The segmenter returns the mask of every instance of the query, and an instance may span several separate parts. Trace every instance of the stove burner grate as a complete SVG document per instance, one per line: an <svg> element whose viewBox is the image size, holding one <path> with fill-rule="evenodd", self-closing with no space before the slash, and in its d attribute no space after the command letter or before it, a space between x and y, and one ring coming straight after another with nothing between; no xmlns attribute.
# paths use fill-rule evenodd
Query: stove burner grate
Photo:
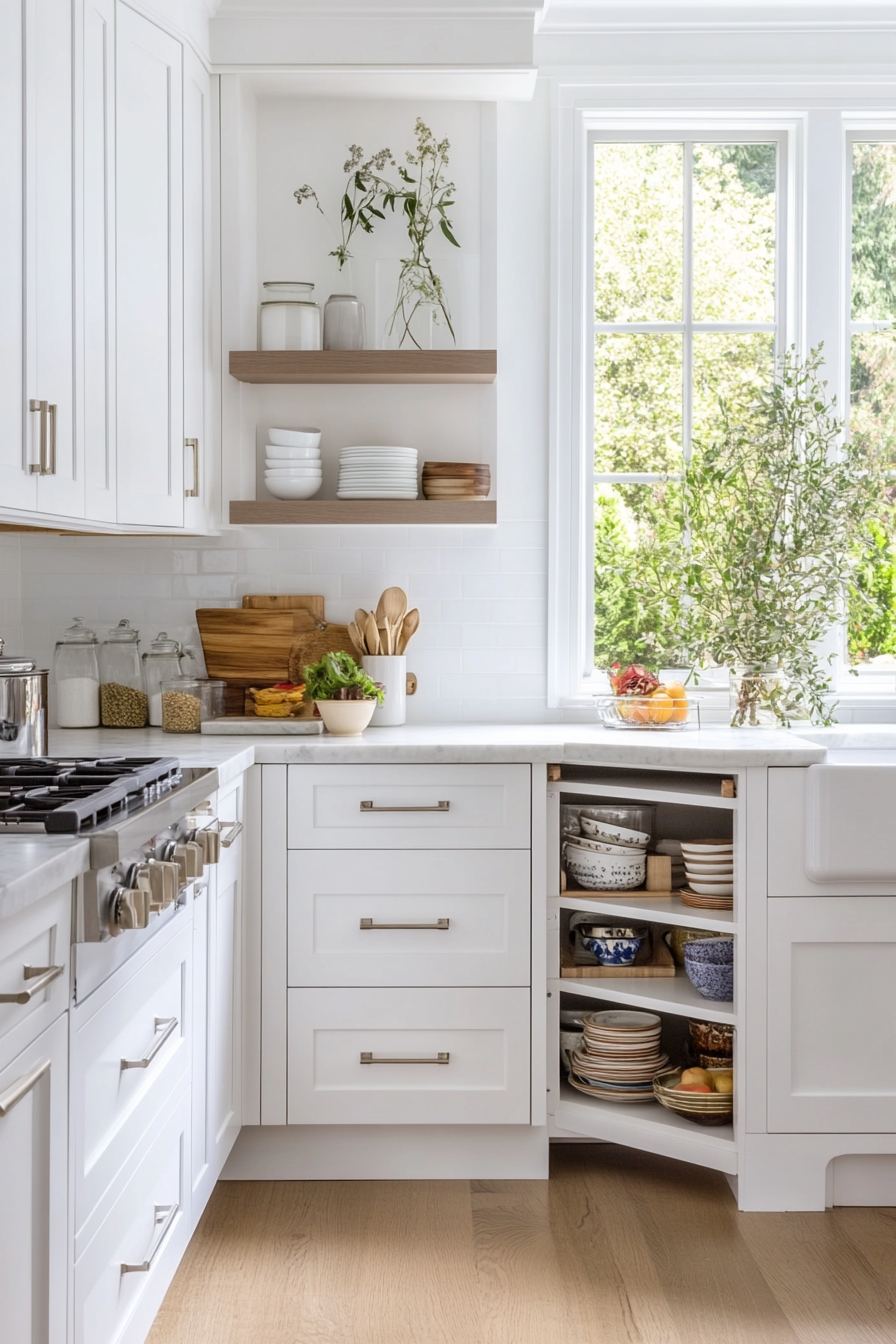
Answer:
<svg viewBox="0 0 896 1344"><path fill-rule="evenodd" d="M57 760L38 758L0 766L0 829L44 829L47 833L74 834L99 826L116 816L123 815L167 791L181 780L180 766L177 758L138 758L111 757L86 760Z"/></svg>

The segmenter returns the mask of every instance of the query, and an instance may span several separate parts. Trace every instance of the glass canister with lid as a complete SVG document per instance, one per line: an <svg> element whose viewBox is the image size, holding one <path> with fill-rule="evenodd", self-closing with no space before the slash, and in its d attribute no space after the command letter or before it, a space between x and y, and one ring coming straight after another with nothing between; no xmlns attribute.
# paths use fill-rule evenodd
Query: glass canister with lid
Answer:
<svg viewBox="0 0 896 1344"><path fill-rule="evenodd" d="M224 715L224 681L186 676L180 676L161 682L162 728L167 733L199 733L203 722Z"/></svg>
<svg viewBox="0 0 896 1344"><path fill-rule="evenodd" d="M101 644L99 657L101 722L104 727L144 727L147 721L148 701L144 691L139 650L139 631L133 628L128 620L122 619Z"/></svg>
<svg viewBox="0 0 896 1344"><path fill-rule="evenodd" d="M151 643L149 650L142 655L143 671L143 687L148 699L148 720L150 726L162 726L163 721L161 688L162 682L179 677L184 673L184 661L194 658L192 650L181 645L179 641L169 638L167 632L161 631Z"/></svg>
<svg viewBox="0 0 896 1344"><path fill-rule="evenodd" d="M321 346L321 309L312 299L314 285L308 282L263 282L263 297L260 307L261 350L319 350Z"/></svg>
<svg viewBox="0 0 896 1344"><path fill-rule="evenodd" d="M86 626L82 618L75 617L71 626L67 628L55 646L54 671L56 719L60 728L97 727L100 722L100 677L97 653L98 643L96 634Z"/></svg>

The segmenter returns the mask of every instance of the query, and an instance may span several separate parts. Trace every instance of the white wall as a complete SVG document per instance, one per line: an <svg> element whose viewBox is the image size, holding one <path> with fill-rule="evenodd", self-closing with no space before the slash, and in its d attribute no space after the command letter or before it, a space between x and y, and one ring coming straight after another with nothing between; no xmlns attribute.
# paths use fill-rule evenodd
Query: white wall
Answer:
<svg viewBox="0 0 896 1344"><path fill-rule="evenodd" d="M497 409L498 526L494 528L256 528L229 532L218 539L25 536L21 542L21 596L24 607L24 643L45 665L56 639L74 615L82 615L100 631L127 615L149 641L161 628L199 647L193 612L197 606L237 605L246 592L309 592L325 594L329 618L345 622L358 606L370 607L387 584L401 584L421 611L421 627L412 644L409 665L419 675L420 691L409 704L411 720L543 720L553 717L546 709L547 352L548 330L548 155L549 107L545 89L531 103L498 106L497 337L500 374L493 393ZM15 608L17 592L14 543L0 551L3 598ZM298 186L307 178L294 162L283 179ZM268 245L261 228L258 252ZM414 103L408 103L408 119L413 125ZM374 143L361 129L360 143Z"/></svg>

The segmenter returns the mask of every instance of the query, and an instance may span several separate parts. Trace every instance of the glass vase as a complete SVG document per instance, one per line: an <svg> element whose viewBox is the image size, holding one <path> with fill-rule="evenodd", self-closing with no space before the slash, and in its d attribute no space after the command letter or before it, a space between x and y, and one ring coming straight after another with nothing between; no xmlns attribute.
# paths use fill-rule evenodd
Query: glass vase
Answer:
<svg viewBox="0 0 896 1344"><path fill-rule="evenodd" d="M786 675L780 668L767 665L747 664L734 664L729 671L729 689L730 727L767 727L776 728L786 726L788 719L788 695L790 684Z"/></svg>

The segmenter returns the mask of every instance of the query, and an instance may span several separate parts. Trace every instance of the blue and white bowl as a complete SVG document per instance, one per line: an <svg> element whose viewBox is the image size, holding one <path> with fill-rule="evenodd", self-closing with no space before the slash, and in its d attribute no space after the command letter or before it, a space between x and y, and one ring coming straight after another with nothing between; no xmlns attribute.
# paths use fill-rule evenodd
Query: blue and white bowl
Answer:
<svg viewBox="0 0 896 1344"><path fill-rule="evenodd" d="M690 981L704 998L720 1001L733 1001L734 971L733 958L734 952L733 939L717 938L705 940L694 940L685 944L684 949L685 971Z"/></svg>
<svg viewBox="0 0 896 1344"><path fill-rule="evenodd" d="M598 960L601 965L617 967L631 966L646 936L646 929L592 929L589 935L583 933L582 943Z"/></svg>

